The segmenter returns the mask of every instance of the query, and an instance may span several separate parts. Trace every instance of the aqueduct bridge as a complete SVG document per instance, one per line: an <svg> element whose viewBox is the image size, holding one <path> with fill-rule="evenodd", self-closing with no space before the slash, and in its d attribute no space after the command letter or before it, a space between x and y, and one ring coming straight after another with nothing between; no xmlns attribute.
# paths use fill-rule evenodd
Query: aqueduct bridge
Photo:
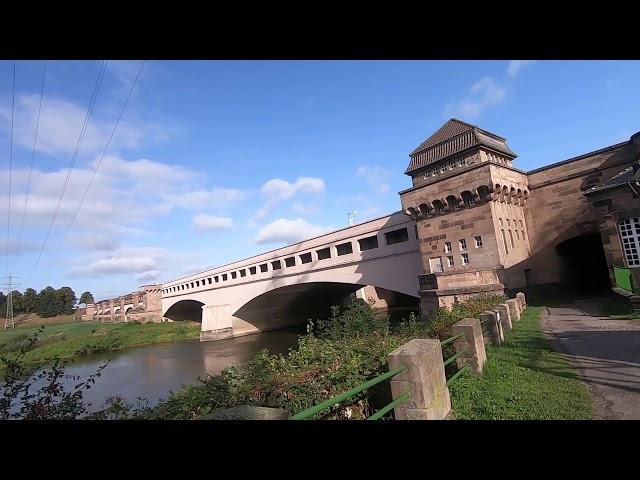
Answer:
<svg viewBox="0 0 640 480"><path fill-rule="evenodd" d="M422 271L415 221L400 211L387 216L328 233L308 240L163 284L162 289L162 311L164 317L173 320L202 320L201 340L211 340L243 335L287 326L327 312L327 307L338 303L352 293L383 306L395 304L419 303L419 287L418 276Z"/></svg>

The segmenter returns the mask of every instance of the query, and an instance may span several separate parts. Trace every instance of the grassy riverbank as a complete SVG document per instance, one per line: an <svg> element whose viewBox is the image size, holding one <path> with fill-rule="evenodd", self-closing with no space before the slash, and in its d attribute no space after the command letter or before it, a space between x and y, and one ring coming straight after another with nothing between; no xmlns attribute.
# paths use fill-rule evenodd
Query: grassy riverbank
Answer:
<svg viewBox="0 0 640 480"><path fill-rule="evenodd" d="M454 416L458 419L514 419L529 420L552 419L592 419L591 402L587 388L576 376L575 371L567 361L554 351L542 332L539 319L543 307L528 307L520 320L514 324L514 329L507 337L505 344L499 347L487 346L487 362L480 377L460 376L450 387Z"/></svg>
<svg viewBox="0 0 640 480"><path fill-rule="evenodd" d="M300 338L298 348L287 355L273 355L263 352L242 366L228 368L219 375L209 377L172 395L147 414L148 418L171 419L195 418L237 405L252 405L284 408L293 414L350 389L387 370L386 357L389 352L413 338L446 338L450 336L450 326L461 318L474 317L499 301L494 297L457 304L452 312L437 311L429 324L411 320L391 327L385 319L376 318L368 307L356 305L343 311L327 323L315 326L311 335ZM488 347L488 360L481 377L461 376L450 387L454 416L459 419L588 419L593 418L588 390L577 378L572 367L552 349L540 328L539 318L542 307L529 307L501 347ZM320 416L325 419L365 419L391 400L388 385L384 383L338 405ZM452 354L450 345L445 347L445 358Z"/></svg>
<svg viewBox="0 0 640 480"><path fill-rule="evenodd" d="M132 323L107 324L88 321L50 325L44 327L34 348L25 354L24 361L26 365L41 365L49 363L56 357L65 360L80 356L109 351L121 350L126 348L156 343L176 341L199 338L200 324L193 322L155 323L144 324ZM23 345L28 344L28 339L37 331L39 327L23 327L0 332L0 354L9 355L15 355Z"/></svg>
<svg viewBox="0 0 640 480"><path fill-rule="evenodd" d="M497 297L485 297L456 305L451 312L437 311L428 324L414 319L390 326L388 319L377 314L369 306L356 302L350 307L335 311L332 318L312 324L310 334L300 338L297 348L284 355L272 355L264 351L242 365L225 369L220 375L210 376L173 394L144 416L157 419L191 419L211 414L219 410L239 405L250 405L283 408L294 414L348 390L388 370L387 354L413 338L437 337L443 339L449 337L452 324L465 317L473 317L502 300ZM325 419L359 419L367 417L391 401L389 385L385 383L345 401L331 410L318 415ZM449 356L453 346L445 346Z"/></svg>

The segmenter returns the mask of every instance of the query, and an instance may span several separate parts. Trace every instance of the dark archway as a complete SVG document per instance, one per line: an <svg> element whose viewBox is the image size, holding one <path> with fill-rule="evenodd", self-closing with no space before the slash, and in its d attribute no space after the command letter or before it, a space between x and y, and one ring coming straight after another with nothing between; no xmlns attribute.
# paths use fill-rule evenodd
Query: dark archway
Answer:
<svg viewBox="0 0 640 480"><path fill-rule="evenodd" d="M331 316L331 307L337 305L344 305L353 300L357 291L366 285L332 282L312 282L286 286L272 290L257 297L247 303L235 312L234 316L251 324L261 330L267 330L296 325L305 325L309 319L324 319ZM376 287L376 295L392 310L418 309L419 299L407 295Z"/></svg>
<svg viewBox="0 0 640 480"><path fill-rule="evenodd" d="M177 321L187 321L202 322L202 309L203 303L193 300L182 300L171 306L164 314L163 317L169 318L170 320Z"/></svg>
<svg viewBox="0 0 640 480"><path fill-rule="evenodd" d="M562 283L571 290L583 293L596 293L611 287L609 273L600 233L594 232L571 238L557 245L556 249L562 260L563 267L562 276Z"/></svg>

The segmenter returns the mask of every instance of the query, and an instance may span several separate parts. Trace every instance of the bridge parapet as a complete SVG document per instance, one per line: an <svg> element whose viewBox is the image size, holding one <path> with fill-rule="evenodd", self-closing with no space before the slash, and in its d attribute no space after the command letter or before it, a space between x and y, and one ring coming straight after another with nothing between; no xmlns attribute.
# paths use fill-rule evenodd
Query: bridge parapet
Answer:
<svg viewBox="0 0 640 480"><path fill-rule="evenodd" d="M361 262L377 258L414 252L419 250L415 221L400 212L339 230L253 257L162 284L162 298L181 296L194 292L198 292L288 275L299 275L314 271L332 268L341 265Z"/></svg>

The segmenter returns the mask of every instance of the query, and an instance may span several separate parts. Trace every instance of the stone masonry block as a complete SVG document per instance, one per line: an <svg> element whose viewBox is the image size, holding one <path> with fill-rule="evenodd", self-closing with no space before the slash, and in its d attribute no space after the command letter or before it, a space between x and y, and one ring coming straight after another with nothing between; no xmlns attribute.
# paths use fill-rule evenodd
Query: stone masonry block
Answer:
<svg viewBox="0 0 640 480"><path fill-rule="evenodd" d="M525 294L523 292L519 292L516 294L516 298L519 299L521 306L521 310L523 310L527 307L526 298Z"/></svg>
<svg viewBox="0 0 640 480"><path fill-rule="evenodd" d="M448 389L445 389L432 403L430 407L422 409L417 409L407 408L402 414L403 419L396 416L396 419L401 420L442 420L447 416L451 409L451 404Z"/></svg>
<svg viewBox="0 0 640 480"><path fill-rule="evenodd" d="M511 317L510 310L507 304L503 303L496 306L494 308L500 315L500 320L502 328L504 333L509 333L512 329L512 322Z"/></svg>
<svg viewBox="0 0 640 480"><path fill-rule="evenodd" d="M505 303L509 306L512 321L516 319L516 321L520 319L520 312L518 306L518 301L514 299L510 299Z"/></svg>
<svg viewBox="0 0 640 480"><path fill-rule="evenodd" d="M390 371L404 365L408 368L394 377L393 380L398 381L412 381L417 378L421 381L427 379L431 371L436 369L439 363L442 363L442 349L439 340L431 339L414 339L395 350L390 353L387 358Z"/></svg>
<svg viewBox="0 0 640 480"><path fill-rule="evenodd" d="M450 408L449 392L447 387L440 341L433 339L414 339L390 353L387 358L389 370L393 370L403 365L407 368L390 380L393 399L395 399L404 393L410 393L412 399L394 409L395 419L444 419L449 412Z"/></svg>
<svg viewBox="0 0 640 480"><path fill-rule="evenodd" d="M478 319L466 318L458 322L452 326L453 335L463 334L464 336L453 343L457 353L466 348L465 352L457 361L458 368L461 368L468 363L473 374L480 374L486 361L486 354L480 321Z"/></svg>
<svg viewBox="0 0 640 480"><path fill-rule="evenodd" d="M504 338L502 332L498 317L495 312L491 311L484 311L479 316L480 321L483 326L483 330L488 330L491 343L498 346L502 344Z"/></svg>

